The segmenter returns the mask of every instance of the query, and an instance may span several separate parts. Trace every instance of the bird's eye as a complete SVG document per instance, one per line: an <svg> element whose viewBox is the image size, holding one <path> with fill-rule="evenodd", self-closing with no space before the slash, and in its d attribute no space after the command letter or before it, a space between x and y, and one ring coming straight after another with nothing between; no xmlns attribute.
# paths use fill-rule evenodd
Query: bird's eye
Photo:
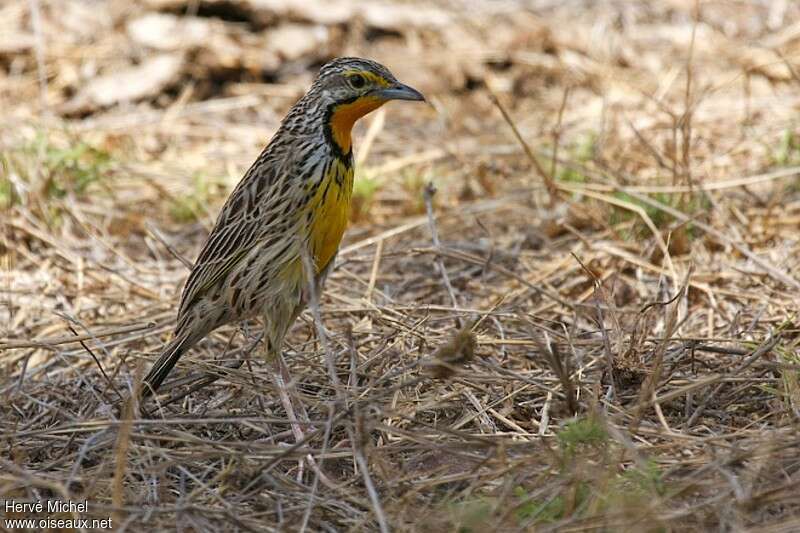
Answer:
<svg viewBox="0 0 800 533"><path fill-rule="evenodd" d="M365 77L359 74L356 74L349 77L349 82L352 87L357 89L361 89L366 85L366 81Z"/></svg>

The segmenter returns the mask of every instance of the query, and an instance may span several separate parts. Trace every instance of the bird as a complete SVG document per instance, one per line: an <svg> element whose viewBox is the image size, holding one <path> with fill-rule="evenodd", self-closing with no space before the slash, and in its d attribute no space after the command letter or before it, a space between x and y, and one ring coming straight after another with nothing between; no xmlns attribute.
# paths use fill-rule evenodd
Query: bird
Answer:
<svg viewBox="0 0 800 533"><path fill-rule="evenodd" d="M398 81L388 68L375 61L356 57L340 57L323 64L306 94L291 107L274 135L225 201L183 287L173 338L163 349L143 381L142 398L154 394L181 357L206 336L221 326L262 316L266 356L273 359L281 352L286 332L308 303L311 289L318 295L332 267L347 225L354 178L352 128L356 121L391 100L426 101L421 92Z"/></svg>

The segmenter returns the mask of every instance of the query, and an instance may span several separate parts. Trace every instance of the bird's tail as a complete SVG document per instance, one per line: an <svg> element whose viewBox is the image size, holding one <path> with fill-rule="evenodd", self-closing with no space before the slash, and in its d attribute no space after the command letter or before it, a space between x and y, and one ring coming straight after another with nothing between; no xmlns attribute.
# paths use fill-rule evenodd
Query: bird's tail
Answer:
<svg viewBox="0 0 800 533"><path fill-rule="evenodd" d="M156 392L159 387L175 365L180 357L192 346L191 337L185 336L180 336L172 340L165 348L146 376L143 381L141 397L144 399Z"/></svg>

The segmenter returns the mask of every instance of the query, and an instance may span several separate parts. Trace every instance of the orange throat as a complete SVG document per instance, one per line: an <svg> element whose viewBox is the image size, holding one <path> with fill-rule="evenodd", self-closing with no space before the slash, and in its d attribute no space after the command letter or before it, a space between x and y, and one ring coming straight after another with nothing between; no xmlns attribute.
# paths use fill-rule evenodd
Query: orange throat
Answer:
<svg viewBox="0 0 800 533"><path fill-rule="evenodd" d="M329 124L331 133L333 140L345 155L351 151L351 134L352 128L356 121L384 104L385 100L372 96L365 96L359 98L353 102L339 105L335 107L331 115Z"/></svg>

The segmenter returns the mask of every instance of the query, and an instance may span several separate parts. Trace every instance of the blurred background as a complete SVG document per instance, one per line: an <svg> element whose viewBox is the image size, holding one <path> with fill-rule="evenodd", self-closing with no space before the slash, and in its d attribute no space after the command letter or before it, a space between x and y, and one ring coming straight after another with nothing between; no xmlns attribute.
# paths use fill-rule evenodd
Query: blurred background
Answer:
<svg viewBox="0 0 800 533"><path fill-rule="evenodd" d="M789 452L796 443L798 384L796 347L800 233L800 4L787 0L720 1L544 0L443 1L269 0L1 0L0 7L0 376L2 453L0 494L29 499L57 492L90 499L95 514L171 529L179 515L193 529L293 527L305 520L311 530L378 530L382 518L403 531L481 531L490 524L518 530L601 527L624 531L691 529L792 530L797 526L797 467ZM121 438L113 405L171 335L180 288L222 203L326 61L347 54L376 59L428 97L430 105L386 105L355 128L356 175L350 228L322 302L322 315L355 409L333 424L328 441L316 433L304 451L324 463L326 496L316 499L314 464L284 450L296 442L260 356L213 384L170 403L160 415L171 423L134 422ZM325 425L332 395L312 317L305 313L289 337L288 359L307 427ZM185 358L175 377L241 358L259 325L223 328ZM453 354L461 372L440 381L427 378L426 363ZM364 453L380 500L372 498L357 458ZM156 516L142 514L147 505L166 509Z"/></svg>

